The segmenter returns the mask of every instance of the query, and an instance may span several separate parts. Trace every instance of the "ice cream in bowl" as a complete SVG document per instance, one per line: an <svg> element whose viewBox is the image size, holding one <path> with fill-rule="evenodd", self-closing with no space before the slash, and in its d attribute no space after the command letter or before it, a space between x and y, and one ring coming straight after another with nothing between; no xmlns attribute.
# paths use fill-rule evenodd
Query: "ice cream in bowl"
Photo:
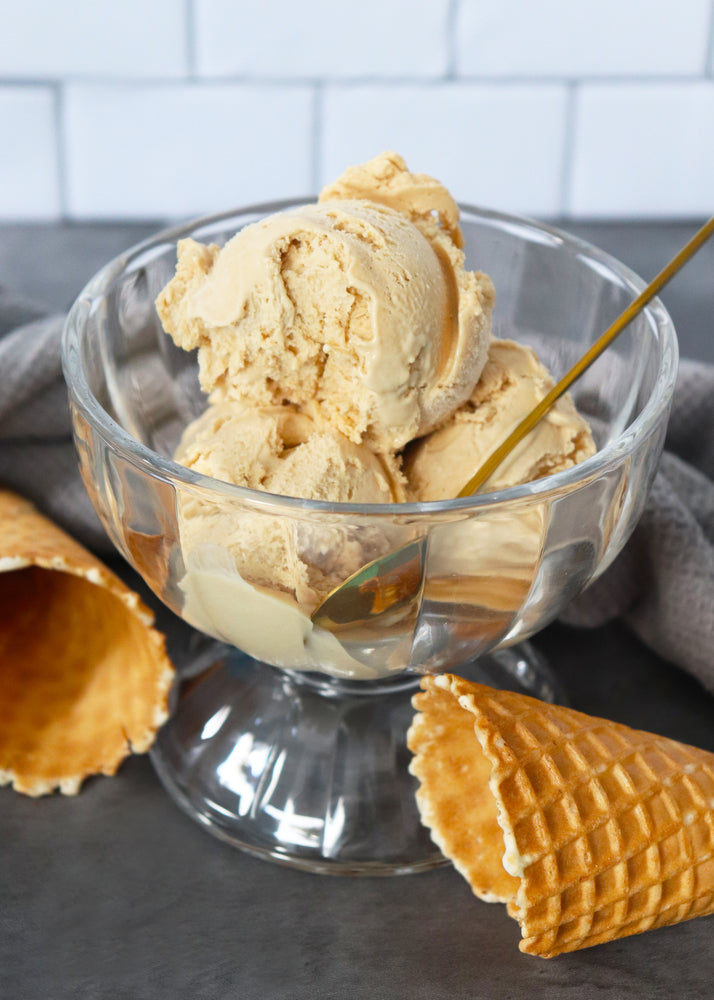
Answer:
<svg viewBox="0 0 714 1000"><path fill-rule="evenodd" d="M81 470L92 500L113 542L164 603L215 642L216 664L182 694L151 755L175 801L219 837L256 854L317 871L387 873L431 867L442 859L417 818L405 740L418 674L449 671L552 698L552 680L524 644L612 561L638 521L662 446L677 362L675 331L661 303L653 301L498 470L485 493L454 499L485 458L643 287L643 281L603 252L541 223L457 204L438 180L410 172L397 154L383 154L326 186L316 203L274 203L205 218L154 237L111 262L90 281L70 312L62 348ZM350 631L316 626L311 616L326 596L369 561L414 541L424 545L423 574L411 600L355 629L358 612L349 608Z"/></svg>

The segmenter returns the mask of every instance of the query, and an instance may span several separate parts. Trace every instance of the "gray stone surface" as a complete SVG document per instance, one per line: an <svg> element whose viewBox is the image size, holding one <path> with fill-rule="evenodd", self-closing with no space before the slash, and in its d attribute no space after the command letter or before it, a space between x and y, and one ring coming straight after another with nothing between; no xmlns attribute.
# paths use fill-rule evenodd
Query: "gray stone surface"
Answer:
<svg viewBox="0 0 714 1000"><path fill-rule="evenodd" d="M15 224L0 225L0 287L27 298L50 311L66 311L90 277L105 263L129 247L162 228L161 223L149 223L143 224Z"/></svg>
<svg viewBox="0 0 714 1000"><path fill-rule="evenodd" d="M132 1000L254 998L410 998L422 1000L473 998L501 1000L526 994L558 1000L568 997L711 998L714 964L711 917L546 962L519 954L517 926L500 906L478 902L453 869L390 879L347 879L301 873L250 858L216 841L180 813L159 787L147 758L134 758L112 779L93 779L76 800L56 797L34 801L0 789L0 996L9 1000ZM542 634L539 645L556 667L576 707L606 714L714 749L714 703L677 671L649 654L620 627L588 633L554 627Z"/></svg>
<svg viewBox="0 0 714 1000"><path fill-rule="evenodd" d="M559 998L711 998L714 978L713 920L706 918L546 962L518 953L518 928L501 906L480 903L453 869L390 879L348 879L305 874L253 859L214 840L177 810L162 790L146 757L127 761L116 778L91 780L76 800L55 796L34 801L0 788L0 1000L168 1000L374 998L502 1000L523 996ZM714 701L691 679L653 655L619 625L589 633L552 625L535 642L551 662L576 707L714 750ZM127 226L13 227L0 227L0 283L60 309L98 266L154 227ZM611 225L569 226L620 256L646 276L652 276L695 228L688 225ZM699 264L668 303L683 328L683 354L712 359L712 286ZM162 624L176 634L171 615L162 612Z"/></svg>
<svg viewBox="0 0 714 1000"><path fill-rule="evenodd" d="M673 318L679 339L681 356L714 362L714 241L710 240L670 283L662 293L661 298ZM562 224L564 228L604 249L625 263L647 281L651 280L692 236L701 223L676 223L641 222L629 225L603 222L575 223L569 220Z"/></svg>
<svg viewBox="0 0 714 1000"><path fill-rule="evenodd" d="M13 289L52 309L66 309L95 270L114 256L163 226L160 222L143 223L30 225L10 224L0 225L0 287ZM696 230L698 224L691 222L641 222L629 224L601 222L576 222L568 220L560 223L564 229L592 242L618 257L648 281L653 277ZM714 306L711 295L714 266L714 244L710 241L672 282L661 296L677 325L682 355L714 362Z"/></svg>

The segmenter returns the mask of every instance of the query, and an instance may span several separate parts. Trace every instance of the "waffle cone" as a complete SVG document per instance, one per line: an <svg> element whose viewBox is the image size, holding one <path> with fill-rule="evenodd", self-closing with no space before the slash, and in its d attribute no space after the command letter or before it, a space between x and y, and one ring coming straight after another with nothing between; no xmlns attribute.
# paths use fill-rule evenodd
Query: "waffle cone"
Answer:
<svg viewBox="0 0 714 1000"><path fill-rule="evenodd" d="M84 778L95 773L114 774L128 753L146 751L167 714L168 693L174 676L161 633L153 629L153 615L130 589L95 557L38 512L32 505L11 493L0 491L0 782L30 795L41 795L57 789L67 794L77 793Z"/></svg>
<svg viewBox="0 0 714 1000"><path fill-rule="evenodd" d="M417 711L407 738L414 757L410 768L420 782L417 799L423 822L431 829L432 837L482 900L507 902L508 912L520 923L522 952L549 957L714 912L714 754L667 739L507 691L499 691L449 675L425 678L413 702Z"/></svg>

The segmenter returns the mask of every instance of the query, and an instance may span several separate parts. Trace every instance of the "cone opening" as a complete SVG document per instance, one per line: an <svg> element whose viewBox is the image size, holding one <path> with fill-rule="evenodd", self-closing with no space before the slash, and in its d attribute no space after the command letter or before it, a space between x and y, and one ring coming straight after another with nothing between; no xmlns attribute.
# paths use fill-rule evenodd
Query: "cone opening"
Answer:
<svg viewBox="0 0 714 1000"><path fill-rule="evenodd" d="M148 749L165 707L164 657L161 638L135 615L116 594L74 573L31 566L0 574L0 781L12 782L17 790L39 795L58 788L67 793L75 793L86 776L97 773L114 774L126 753Z"/></svg>
<svg viewBox="0 0 714 1000"><path fill-rule="evenodd" d="M473 713L459 704L458 698L439 683L442 679L434 679L428 694L419 692L413 701L420 714L416 718L409 735L410 746L415 755L410 770L422 781L417 797L423 821L431 828L433 839L469 883L475 894L486 902L510 902L515 899L521 879L507 870L508 845L499 821L498 798L493 789L492 766L476 737Z"/></svg>

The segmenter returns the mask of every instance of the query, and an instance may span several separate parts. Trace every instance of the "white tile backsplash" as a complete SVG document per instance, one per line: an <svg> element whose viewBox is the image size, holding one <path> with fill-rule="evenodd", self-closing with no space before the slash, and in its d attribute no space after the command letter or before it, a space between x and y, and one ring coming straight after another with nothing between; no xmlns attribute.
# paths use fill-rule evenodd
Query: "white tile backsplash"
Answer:
<svg viewBox="0 0 714 1000"><path fill-rule="evenodd" d="M132 87L71 84L65 96L67 207L71 217L181 217L206 213L279 196L304 195L311 189L311 155L312 96L306 88L239 84Z"/></svg>
<svg viewBox="0 0 714 1000"><path fill-rule="evenodd" d="M22 87L0 93L0 134L3 138L0 160L0 219L38 219L56 217L60 211L57 153L54 112L54 95L48 88Z"/></svg>
<svg viewBox="0 0 714 1000"><path fill-rule="evenodd" d="M391 147L403 153L414 170L436 173L463 200L537 216L704 216L712 212L714 167L714 0L647 0L427 0L364 0L348 5L328 0L125 0L119 5L93 0L0 0L0 219L23 217L119 218L183 216L245 202L311 193L346 166Z"/></svg>
<svg viewBox="0 0 714 1000"><path fill-rule="evenodd" d="M516 77L530 76L570 78L677 74L700 75L705 64L710 28L711 0L681 0L674 9L671 0L646 0L645 4L633 0L556 0L462 0L458 10L456 40L458 73Z"/></svg>
<svg viewBox="0 0 714 1000"><path fill-rule="evenodd" d="M577 96L576 126L574 136L574 166L567 207L571 215L612 216L686 216L711 213L714 209L714 83L710 82L683 82L622 85L598 84L583 86Z"/></svg>
<svg viewBox="0 0 714 1000"><path fill-rule="evenodd" d="M299 3L239 2L232 0L196 0L196 67L199 75L209 77L247 74L260 77L298 78L378 76L384 78L407 76L420 78L443 75L447 68L448 0L433 0L415 6L413 0L361 0L347 6L334 0L303 0Z"/></svg>
<svg viewBox="0 0 714 1000"><path fill-rule="evenodd" d="M124 0L119 4L95 0L0 0L0 78L28 78L41 79L69 77L176 78L184 76L187 69L187 28L184 17L184 4L178 0Z"/></svg>
<svg viewBox="0 0 714 1000"><path fill-rule="evenodd" d="M369 158L388 148L401 152L412 170L431 173L444 182L458 200L504 209L547 215L557 214L560 206L561 175L566 119L566 90L559 85L510 86L443 84L439 86L396 86L391 88L368 86L333 86L326 91L322 116L321 183L338 175L347 166Z"/></svg>

